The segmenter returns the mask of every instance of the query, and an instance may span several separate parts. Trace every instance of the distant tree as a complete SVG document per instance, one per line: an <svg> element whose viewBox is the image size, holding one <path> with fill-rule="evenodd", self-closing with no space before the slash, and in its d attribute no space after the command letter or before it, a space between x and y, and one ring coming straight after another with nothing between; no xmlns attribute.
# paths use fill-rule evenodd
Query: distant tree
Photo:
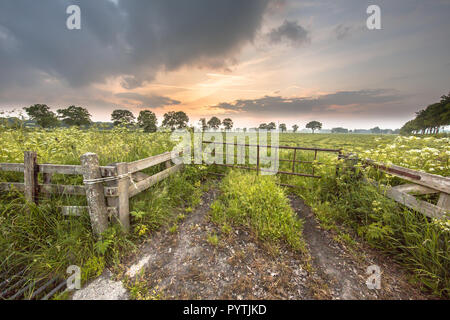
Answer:
<svg viewBox="0 0 450 320"><path fill-rule="evenodd" d="M24 107L25 112L27 113L31 120L35 121L37 124L43 128L49 128L58 126L59 122L56 115L47 105L43 104L36 104L29 107Z"/></svg>
<svg viewBox="0 0 450 320"><path fill-rule="evenodd" d="M233 126L233 121L229 118L227 118L222 121L222 125L224 126L226 130L231 130Z"/></svg>
<svg viewBox="0 0 450 320"><path fill-rule="evenodd" d="M165 127L169 127L172 131L176 129L181 129L186 128L189 121L189 119L185 112L181 111L176 112L172 111L171 111L163 115L164 118L162 124Z"/></svg>
<svg viewBox="0 0 450 320"><path fill-rule="evenodd" d="M111 115L111 119L113 122L115 126L122 125L128 125L126 126L133 124L135 120L135 117L131 111L122 109L118 109L113 111Z"/></svg>
<svg viewBox="0 0 450 320"><path fill-rule="evenodd" d="M276 124L274 122L270 122L267 126L267 130L275 130L276 128Z"/></svg>
<svg viewBox="0 0 450 320"><path fill-rule="evenodd" d="M381 130L378 126L376 127L370 129L370 130L372 134L381 134Z"/></svg>
<svg viewBox="0 0 450 320"><path fill-rule="evenodd" d="M295 124L295 125L292 126L294 134L295 133L296 133L299 127L299 126Z"/></svg>
<svg viewBox="0 0 450 320"><path fill-rule="evenodd" d="M265 123L263 123L259 125L259 129L263 129L267 130L267 124Z"/></svg>
<svg viewBox="0 0 450 320"><path fill-rule="evenodd" d="M279 125L279 131L280 129L282 133L283 132L287 131L287 129L286 124L283 123Z"/></svg>
<svg viewBox="0 0 450 320"><path fill-rule="evenodd" d="M155 113L149 110L141 110L139 114L137 121L139 126L140 127L144 129L144 132L156 132L157 130L157 119Z"/></svg>
<svg viewBox="0 0 450 320"><path fill-rule="evenodd" d="M57 110L58 116L67 126L75 126L90 125L91 123L91 115L88 111L88 110L82 107L77 107L72 105L65 109L59 109Z"/></svg>
<svg viewBox="0 0 450 320"><path fill-rule="evenodd" d="M321 123L317 121L312 121L306 124L306 128L311 129L312 131L313 134L315 130L320 130L322 127L322 123Z"/></svg>
<svg viewBox="0 0 450 320"><path fill-rule="evenodd" d="M207 122L207 123L209 127L210 128L216 130L220 127L221 123L220 119L214 116Z"/></svg>
<svg viewBox="0 0 450 320"><path fill-rule="evenodd" d="M337 128L332 128L331 133L348 133L349 131L348 129L341 127L335 127Z"/></svg>
<svg viewBox="0 0 450 320"><path fill-rule="evenodd" d="M206 119L204 118L200 118L199 123L201 125L202 131L206 131L208 128L208 124L207 126Z"/></svg>

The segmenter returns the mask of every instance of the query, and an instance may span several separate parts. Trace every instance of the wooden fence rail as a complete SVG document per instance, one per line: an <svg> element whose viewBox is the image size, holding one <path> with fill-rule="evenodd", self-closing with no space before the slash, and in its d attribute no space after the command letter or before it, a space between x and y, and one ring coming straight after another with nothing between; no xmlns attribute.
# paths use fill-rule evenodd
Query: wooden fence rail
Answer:
<svg viewBox="0 0 450 320"><path fill-rule="evenodd" d="M395 165L389 165L377 162L370 159L361 159L360 162L365 167L370 166L379 170L400 178L412 183L404 184L392 187L388 187L386 191L386 196L398 202L431 218L443 218L450 213L450 178L414 170ZM414 196L419 195L433 194L438 192L439 196L436 205L429 202L418 199ZM348 154L345 159L353 159ZM353 160L359 161L357 158Z"/></svg>
<svg viewBox="0 0 450 320"><path fill-rule="evenodd" d="M95 153L87 153L81 156L81 165L41 164L37 164L37 153L27 150L24 154L24 163L0 163L0 171L23 172L24 176L24 182L0 182L0 192L7 192L14 190L24 193L26 201L33 202L37 204L41 195L60 194L86 196L88 206L62 206L61 210L63 214L76 216L88 211L90 216L91 224L94 232L99 235L107 229L109 219L115 219L120 222L124 230L128 231L130 226L129 209L129 199L182 169L183 165L179 164L172 166L172 154L169 152L128 163L118 163L100 167L98 157ZM75 175L83 175L83 185L67 185L51 184L52 174ZM165 163L165 170L151 176L138 172L157 165ZM40 172L43 177L43 183L39 183L38 178Z"/></svg>

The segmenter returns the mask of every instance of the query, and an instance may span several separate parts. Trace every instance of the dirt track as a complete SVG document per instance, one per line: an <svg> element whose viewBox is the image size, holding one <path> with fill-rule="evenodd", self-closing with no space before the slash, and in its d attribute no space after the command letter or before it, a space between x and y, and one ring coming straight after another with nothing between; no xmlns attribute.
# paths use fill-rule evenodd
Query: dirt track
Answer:
<svg viewBox="0 0 450 320"><path fill-rule="evenodd" d="M419 291L408 284L404 273L389 259L369 249L364 244L357 244L357 255L333 239L333 234L320 228L311 210L298 197L290 196L292 206L298 216L304 220L304 230L303 235L308 245L309 257L292 251L285 247L275 252L243 229L234 229L230 235L225 236L209 221L208 214L210 205L217 196L218 191L213 189L203 195L201 205L180 224L177 233L163 231L154 235L149 243L142 247L138 256L129 265L127 275L133 279L139 277L161 299L427 299ZM382 272L380 290L369 290L366 285L366 267L375 264L379 265ZM207 241L208 235L218 233L220 241L216 246Z"/></svg>

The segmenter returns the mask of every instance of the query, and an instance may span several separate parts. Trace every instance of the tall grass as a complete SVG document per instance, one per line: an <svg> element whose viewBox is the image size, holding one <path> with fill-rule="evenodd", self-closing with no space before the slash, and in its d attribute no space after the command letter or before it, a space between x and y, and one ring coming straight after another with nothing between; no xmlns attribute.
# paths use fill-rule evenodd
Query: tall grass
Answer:
<svg viewBox="0 0 450 320"><path fill-rule="evenodd" d="M282 241L287 243L295 250L305 250L305 244L302 237L302 231L303 225L301 220L296 217L290 206L289 201L283 189L278 186L273 176L256 176L255 174L232 171L223 180L220 187L222 196L211 205L211 210L212 220L221 225L234 225L247 227L259 238L264 241L278 242Z"/></svg>
<svg viewBox="0 0 450 320"><path fill-rule="evenodd" d="M128 234L124 234L118 225L114 223L99 239L93 235L87 214L80 217L65 217L59 212L58 205L85 205L85 198L73 196L53 196L49 199L40 199L39 206L26 203L22 194L15 192L0 195L0 273L18 271L24 268L30 280L53 276L66 277L66 268L71 265L81 266L83 282L98 275L108 266L118 266L126 255L134 249L142 237L170 223L183 208L198 205L201 194L201 183L205 176L204 169L197 167L189 167L182 172L172 176L130 200L132 231ZM171 150L173 145L167 133L148 134L119 128L111 131L68 129L56 129L51 131L37 130L15 130L0 128L0 141L3 147L0 152L0 162L22 162L24 150L37 151L39 163L80 164L79 157L86 152L97 152L101 164L105 165L113 162L132 161ZM81 184L82 176L55 175L53 183L70 184ZM0 181L23 181L23 174L12 174L0 172ZM146 170L150 174L163 169L163 165Z"/></svg>
<svg viewBox="0 0 450 320"><path fill-rule="evenodd" d="M332 228L338 225L352 229L360 236L373 246L390 254L412 274L412 280L420 285L423 289L443 297L450 297L450 225L446 219L440 220L431 219L418 212L409 209L384 196L385 190L366 183L347 172L335 177L335 171L329 168L322 167L321 172L323 178L315 180L311 179L296 179L295 183L299 186L298 193L314 210L322 224Z"/></svg>

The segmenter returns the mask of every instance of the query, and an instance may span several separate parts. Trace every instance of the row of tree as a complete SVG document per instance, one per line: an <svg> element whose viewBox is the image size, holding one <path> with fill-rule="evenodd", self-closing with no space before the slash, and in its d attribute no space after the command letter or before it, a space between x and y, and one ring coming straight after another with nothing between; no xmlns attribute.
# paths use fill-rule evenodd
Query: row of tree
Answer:
<svg viewBox="0 0 450 320"><path fill-rule="evenodd" d="M24 108L30 119L43 128L49 128L59 126L61 123L66 126L90 126L92 122L90 113L84 107L70 106L65 109L58 109L55 114L46 104L36 104L32 106ZM439 127L450 123L450 94L447 96L443 96L441 102L431 105L424 110L418 111L416 119L410 121L404 125L400 132L408 134L421 132L424 133L434 133L439 131ZM146 132L157 132L157 119L155 113L149 110L141 110L137 119L131 111L123 109L117 109L112 112L111 117L114 126L124 125L130 127L140 127ZM189 118L185 112L181 111L170 111L163 115L162 126L172 130L186 128L189 122ZM217 130L222 126L226 130L231 130L233 127L233 121L229 117L221 121L218 117L214 116L207 121L206 118L200 118L199 124L203 131L210 129ZM307 123L305 127L313 132L322 129L322 123L318 121L312 121ZM382 129L376 127L369 130L364 130L371 133L378 134L398 133L398 129L394 131L390 129ZM274 130L277 128L275 122L259 124L259 129ZM340 127L331 129L331 133L347 133L353 131ZM287 131L287 125L283 123L277 127L282 132ZM299 126L295 123L291 128L294 133L298 131Z"/></svg>
<svg viewBox="0 0 450 320"><path fill-rule="evenodd" d="M400 129L400 134L420 134L435 134L439 133L440 128L444 126L450 125L450 91L449 94L442 96L440 102L435 103L430 105L424 109L417 112L415 119L406 122L404 126Z"/></svg>
<svg viewBox="0 0 450 320"><path fill-rule="evenodd" d="M36 104L29 107L25 107L24 109L30 119L43 128L49 128L56 127L62 124L68 126L88 126L92 124L91 115L88 110L82 107L71 106L65 109L58 109L56 113L51 110L46 104ZM119 125L131 127L136 126L143 128L145 132L156 132L157 128L157 119L155 113L149 110L141 110L137 119L131 111L124 109L117 109L112 112L111 117L114 127ZM185 112L181 111L170 111L163 115L162 126L172 130L186 128L189 122L189 118ZM214 116L206 122L206 118L201 118L199 122L203 130L211 129L218 130L222 124L225 130L230 130L233 128L233 122L229 117L222 121L218 118Z"/></svg>
<svg viewBox="0 0 450 320"><path fill-rule="evenodd" d="M322 127L322 123L321 123L317 121L312 121L308 123L307 123L305 127L312 130L313 134L315 130L320 130ZM271 130L275 130L276 129L276 125L273 121L269 123L263 123L259 125L259 129ZM283 132L287 131L287 125L283 123L278 126L279 131ZM294 134L299 128L300 127L296 124L295 123L292 127Z"/></svg>

